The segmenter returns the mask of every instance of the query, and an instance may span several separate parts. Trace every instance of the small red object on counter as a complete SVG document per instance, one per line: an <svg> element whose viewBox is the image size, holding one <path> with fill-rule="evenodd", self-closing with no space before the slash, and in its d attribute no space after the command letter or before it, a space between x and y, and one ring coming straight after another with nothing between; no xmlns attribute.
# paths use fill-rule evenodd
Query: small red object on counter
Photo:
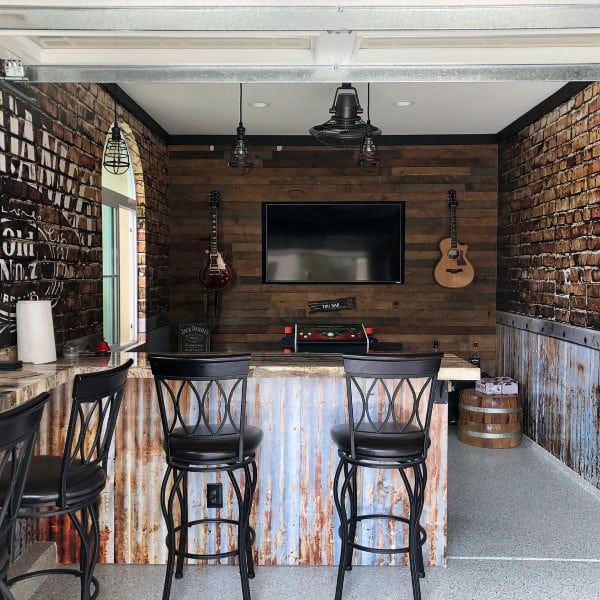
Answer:
<svg viewBox="0 0 600 600"><path fill-rule="evenodd" d="M102 340L97 346L95 352L96 356L105 356L110 355L111 351L109 344L104 340Z"/></svg>

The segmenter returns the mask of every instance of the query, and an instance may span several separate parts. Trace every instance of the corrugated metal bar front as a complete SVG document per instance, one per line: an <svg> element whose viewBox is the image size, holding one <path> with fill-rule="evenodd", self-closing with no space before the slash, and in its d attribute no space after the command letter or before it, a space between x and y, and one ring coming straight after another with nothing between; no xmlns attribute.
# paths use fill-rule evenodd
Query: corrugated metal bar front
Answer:
<svg viewBox="0 0 600 600"><path fill-rule="evenodd" d="M343 377L303 376L250 378L248 384L247 421L263 428L264 436L258 455L258 481L251 523L256 531L256 556L258 565L336 565L339 557L338 521L333 500L332 485L337 456L329 431L332 425L345 421L345 383ZM166 532L160 508L160 488L165 466L158 406L153 379L132 377L128 382L115 437L114 485L107 486L101 502L102 562L137 563L164 563L166 559L165 540ZM447 418L445 405L434 405L431 432L432 444L428 457L429 476L422 520L429 536L423 553L428 564L442 566L446 560ZM189 480L190 518L194 518L226 512L235 504L228 478L219 479L215 474L206 475L192 474ZM375 511L392 507L407 514L404 487L398 474L370 469L362 476L360 497L373 506ZM68 393L55 394L53 411L49 411L43 439L49 440L49 447L58 449L60 432L67 421ZM199 528L190 538L190 547L202 552L223 544L235 544L236 532L231 526L205 532ZM62 522L56 526L62 562L73 562L75 558L74 534ZM206 482L222 481L224 486L224 509L206 509ZM362 532L381 545L388 543L399 544L396 534L386 526ZM357 564L381 564L406 560L388 555L356 552Z"/></svg>

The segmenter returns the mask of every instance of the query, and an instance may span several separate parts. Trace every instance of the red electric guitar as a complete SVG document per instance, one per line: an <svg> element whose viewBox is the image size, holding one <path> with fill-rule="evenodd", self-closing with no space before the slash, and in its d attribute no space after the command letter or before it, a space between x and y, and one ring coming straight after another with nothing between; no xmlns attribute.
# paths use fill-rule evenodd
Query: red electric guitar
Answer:
<svg viewBox="0 0 600 600"><path fill-rule="evenodd" d="M474 277L474 270L472 265L469 261L466 256L468 245L457 243L456 226L456 208L458 204L455 190L448 190L448 204L451 214L451 237L442 239L439 244L440 251L442 256L435 268L434 273L434 277L437 283L442 286L452 288L457 288L464 287L471 283Z"/></svg>
<svg viewBox="0 0 600 600"><path fill-rule="evenodd" d="M210 245L203 250L203 257L204 263L200 272L200 280L204 287L210 290L221 290L227 287L231 283L232 275L232 269L227 265L226 260L228 255L226 251L219 251L217 244L217 210L220 199L220 192L216 191L211 191L209 197L209 205L211 208L211 238Z"/></svg>

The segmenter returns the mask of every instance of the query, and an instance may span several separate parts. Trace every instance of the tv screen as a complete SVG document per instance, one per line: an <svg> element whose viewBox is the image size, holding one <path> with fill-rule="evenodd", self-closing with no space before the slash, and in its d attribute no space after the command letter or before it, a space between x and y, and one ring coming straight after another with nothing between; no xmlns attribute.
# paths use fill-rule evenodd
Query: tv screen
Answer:
<svg viewBox="0 0 600 600"><path fill-rule="evenodd" d="M404 202L338 202L310 203L262 203L263 266L263 282L268 283L404 283Z"/></svg>

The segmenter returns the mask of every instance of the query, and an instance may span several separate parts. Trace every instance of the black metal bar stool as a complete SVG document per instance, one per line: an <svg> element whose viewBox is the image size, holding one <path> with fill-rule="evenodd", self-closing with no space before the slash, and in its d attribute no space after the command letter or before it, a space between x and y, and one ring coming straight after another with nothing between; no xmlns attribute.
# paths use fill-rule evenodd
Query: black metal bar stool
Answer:
<svg viewBox="0 0 600 600"><path fill-rule="evenodd" d="M168 560L163 591L163 600L169 600L173 574L178 578L183 577L184 558L209 559L238 556L243 599L250 600L249 578L254 577L252 550L255 535L249 521L257 477L255 454L263 436L261 428L245 424L246 393L250 354L225 355L185 354L152 354L148 356L155 380L163 428L167 467L161 489L161 506L167 529ZM237 500L237 518L207 517L189 521L188 508L188 473L223 472L227 474ZM189 528L208 524L237 526L237 546L212 553L194 552L187 547ZM177 513L181 521L176 523ZM243 471L243 490L241 483Z"/></svg>
<svg viewBox="0 0 600 600"><path fill-rule="evenodd" d="M339 460L334 479L334 499L340 522L341 550L335 598L341 600L345 572L351 570L353 549L376 553L408 553L414 600L421 599L419 577L425 577L422 550L427 535L420 522L427 479L426 458L430 443L429 429L442 353L407 355L371 355L365 356L343 355L347 393L348 422L331 428L331 436L338 449ZM404 485L409 504L409 514L358 513L358 468L391 469L398 470ZM386 520L408 524L408 543L400 547L383 548L364 545L356 540L358 524L378 520Z"/></svg>
<svg viewBox="0 0 600 600"><path fill-rule="evenodd" d="M36 576L52 574L69 574L79 578L81 586L81 600L91 600L97 597L100 586L93 574L100 551L100 536L98 520L98 501L106 484L108 455L126 383L128 371L134 360L130 359L123 364L113 369L76 375L74 379L71 409L63 456L45 455L33 455L25 485L18 515L22 518L35 519L64 514L68 514L80 537L80 563L78 569L58 568L31 571L8 580L9 585L21 580Z"/></svg>
<svg viewBox="0 0 600 600"><path fill-rule="evenodd" d="M15 600L6 581L12 550L12 544L13 528L16 521L24 483L29 467L35 439L37 434L44 407L50 397L50 393L43 393L16 407L0 413L0 574L0 600Z"/></svg>

